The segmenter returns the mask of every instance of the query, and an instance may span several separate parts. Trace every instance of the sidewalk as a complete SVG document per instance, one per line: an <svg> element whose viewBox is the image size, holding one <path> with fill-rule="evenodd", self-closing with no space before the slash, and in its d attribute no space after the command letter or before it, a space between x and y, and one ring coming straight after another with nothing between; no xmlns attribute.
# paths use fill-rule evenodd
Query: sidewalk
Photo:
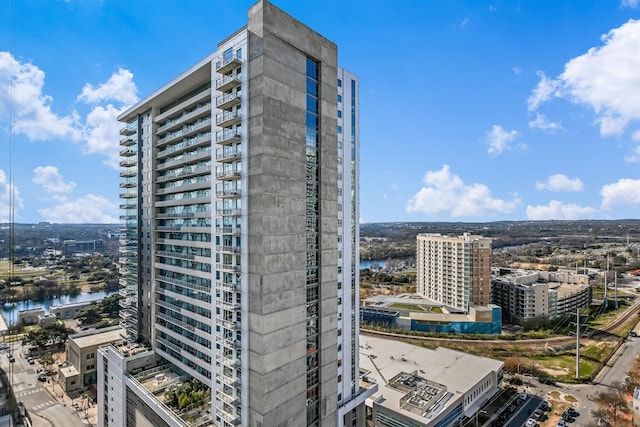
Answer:
<svg viewBox="0 0 640 427"><path fill-rule="evenodd" d="M55 400L67 407L69 411L76 414L81 419L83 426L97 426L98 422L98 408L96 404L89 400L78 397L74 399L65 394L61 386L51 378L44 386L44 387L51 395Z"/></svg>

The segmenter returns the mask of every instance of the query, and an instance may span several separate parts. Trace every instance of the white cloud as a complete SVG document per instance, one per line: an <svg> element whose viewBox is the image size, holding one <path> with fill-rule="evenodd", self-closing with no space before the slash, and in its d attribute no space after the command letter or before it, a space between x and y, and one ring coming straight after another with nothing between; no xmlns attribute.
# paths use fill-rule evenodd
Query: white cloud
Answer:
<svg viewBox="0 0 640 427"><path fill-rule="evenodd" d="M90 194L72 201L65 198L60 198L60 204L51 208L38 209L44 221L59 223L119 223L116 215L118 208L117 204L110 201L106 197Z"/></svg>
<svg viewBox="0 0 640 427"><path fill-rule="evenodd" d="M523 70L522 68L518 66L514 66L513 68L512 66L512 72L516 75L518 75L522 74Z"/></svg>
<svg viewBox="0 0 640 427"><path fill-rule="evenodd" d="M640 161L640 145L636 145L632 150L631 153L625 156L624 160L629 163L636 163Z"/></svg>
<svg viewBox="0 0 640 427"><path fill-rule="evenodd" d="M106 156L105 164L118 169L119 161L119 139L120 141L119 131L122 126L118 121L117 117L126 107L119 109L110 104L105 107L101 106L95 106L87 116L85 126L83 132L83 139L85 143L83 147L84 152L88 154L100 154Z"/></svg>
<svg viewBox="0 0 640 427"><path fill-rule="evenodd" d="M565 98L576 104L580 104L592 108L596 116L596 121L600 126L600 132L602 136L621 135L632 121L640 120L640 57L637 53L640 48L640 21L631 20L602 36L602 46L590 48L584 55L573 58L566 63L564 72L553 81L540 72L541 80L528 101L529 110L533 111L553 96ZM639 1L626 2L635 6Z"/></svg>
<svg viewBox="0 0 640 427"><path fill-rule="evenodd" d="M521 203L520 198L516 196L511 200L496 199L491 196L491 191L487 186L477 183L466 185L459 176L451 174L449 166L444 164L441 170L427 172L424 179L425 186L409 200L406 208L407 212L419 212L431 215L439 215L453 218L460 217L478 217L500 213L506 213L513 212Z"/></svg>
<svg viewBox="0 0 640 427"><path fill-rule="evenodd" d="M90 83L86 83L77 99L87 103L92 104L104 101L115 101L127 105L137 102L137 88L133 80L133 74L128 70L120 68L117 72L113 74L105 83L101 83L95 90Z"/></svg>
<svg viewBox="0 0 640 427"><path fill-rule="evenodd" d="M18 61L8 52L0 52L0 114L7 118L13 113L15 132L25 134L30 140L45 140L55 138L69 138L77 141L79 133L73 116L59 116L52 112L50 104L54 98L43 93L45 73L33 64Z"/></svg>
<svg viewBox="0 0 640 427"><path fill-rule="evenodd" d="M640 179L635 179L623 178L614 183L603 186L600 191L602 198L601 208L604 210L608 210L618 205L624 205L640 207Z"/></svg>
<svg viewBox="0 0 640 427"><path fill-rule="evenodd" d="M536 119L528 123L530 128L535 129L547 130L553 133L557 130L563 129L560 122L551 122L545 115L540 113L536 113Z"/></svg>
<svg viewBox="0 0 640 427"><path fill-rule="evenodd" d="M72 191L75 187L76 183L72 181L64 182L62 175L59 172L57 167L53 166L39 166L34 169L35 178L33 178L33 182L41 186L46 191L50 193L67 193Z"/></svg>
<svg viewBox="0 0 640 427"><path fill-rule="evenodd" d="M526 210L527 220L569 220L588 219L593 217L598 211L592 207L582 206L575 204L563 204L562 202L555 200L551 200L548 205L527 206Z"/></svg>
<svg viewBox="0 0 640 427"><path fill-rule="evenodd" d="M621 1L621 5L622 7L637 8L640 4L640 0L623 0Z"/></svg>
<svg viewBox="0 0 640 427"><path fill-rule="evenodd" d="M558 82L548 78L543 72L539 71L538 70L537 74L540 79L540 81L536 87L532 92L527 102L529 111L534 111L543 103L547 101L552 98L556 94L558 87Z"/></svg>
<svg viewBox="0 0 640 427"><path fill-rule="evenodd" d="M487 132L486 136L486 140L489 145L488 152L490 156L494 157L502 153L506 150L511 150L509 143L515 139L519 134L517 131L513 130L509 131L505 130L502 126L498 125L493 125L491 131Z"/></svg>
<svg viewBox="0 0 640 427"><path fill-rule="evenodd" d="M60 117L51 111L52 97L42 93L46 74L33 64L18 62L9 52L0 52L0 114L4 117L9 117L9 111L12 106L15 119L15 131L26 135L32 140L49 140L59 138L68 138L75 142L81 143L84 154L97 154L106 156L105 164L118 168L119 136L120 125L116 117L131 104L137 102L137 89L130 71L122 68L112 74L108 80L95 88L87 82L77 100L93 105L84 119L76 112L69 116Z"/></svg>
<svg viewBox="0 0 640 427"><path fill-rule="evenodd" d="M0 222L9 222L11 218L10 208L13 200L14 219L18 217L18 213L23 207L23 200L21 199L19 191L16 186L9 182L5 173L1 168L0 171Z"/></svg>
<svg viewBox="0 0 640 427"><path fill-rule="evenodd" d="M578 192L583 190L583 185L582 181L578 178L572 179L563 174L555 174L548 177L546 182L537 182L535 187L539 190L544 190L560 192Z"/></svg>

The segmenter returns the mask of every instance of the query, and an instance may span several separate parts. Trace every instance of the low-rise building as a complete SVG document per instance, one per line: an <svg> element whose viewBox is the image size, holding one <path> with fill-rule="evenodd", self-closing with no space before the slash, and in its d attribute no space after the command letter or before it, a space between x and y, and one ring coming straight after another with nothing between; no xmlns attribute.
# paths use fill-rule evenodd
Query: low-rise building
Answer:
<svg viewBox="0 0 640 427"><path fill-rule="evenodd" d="M41 307L38 308L22 310L18 311L17 316L17 325L21 326L30 325L35 325L39 323L40 317L45 315L45 310Z"/></svg>
<svg viewBox="0 0 640 427"><path fill-rule="evenodd" d="M502 307L503 319L508 322L525 325L549 320L568 313L573 313L577 309L586 308L591 304L592 296L592 290L589 284L589 276L585 274L574 274L567 272L533 271L523 270L495 269L491 284L492 303Z"/></svg>
<svg viewBox="0 0 640 427"><path fill-rule="evenodd" d="M404 294L405 297L377 295L366 300L366 304L360 311L362 321L371 325L415 331L439 333L476 334L501 334L502 322L501 307L491 304L487 306L469 306L467 312L461 312L455 308L446 306L442 304L417 295Z"/></svg>
<svg viewBox="0 0 640 427"><path fill-rule="evenodd" d="M432 350L400 342L369 336L360 336L360 364L365 380L378 383L378 390L366 402L370 421L376 426L408 427L449 426L459 424L463 417L472 417L498 390L498 386L503 374L503 362L473 355L441 347Z"/></svg>
<svg viewBox="0 0 640 427"><path fill-rule="evenodd" d="M67 394L80 390L97 382L97 352L98 348L108 344L115 343L123 340L120 326L114 327L87 331L69 336L66 346L66 366L60 367L58 378L60 384Z"/></svg>
<svg viewBox="0 0 640 427"><path fill-rule="evenodd" d="M75 317L81 309L95 303L97 301L84 301L80 302L77 302L59 305L53 306L50 308L51 314L55 315L59 319L70 319Z"/></svg>

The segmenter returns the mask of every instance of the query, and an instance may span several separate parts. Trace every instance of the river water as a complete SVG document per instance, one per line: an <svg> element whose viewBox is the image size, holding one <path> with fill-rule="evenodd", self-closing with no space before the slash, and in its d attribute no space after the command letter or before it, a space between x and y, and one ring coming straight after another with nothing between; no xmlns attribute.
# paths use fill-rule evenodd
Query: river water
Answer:
<svg viewBox="0 0 640 427"><path fill-rule="evenodd" d="M370 268L374 266L375 266L379 267L383 269L386 268L386 260L361 260L360 263L360 267L358 268L363 269Z"/></svg>
<svg viewBox="0 0 640 427"><path fill-rule="evenodd" d="M72 303L101 300L105 297L118 292L118 290L111 290L92 293L81 293L74 297L68 296L61 296L53 299L35 300L23 301L12 303L6 303L1 307L1 311L4 317L8 322L15 321L17 317L17 312L23 310L39 308L44 308L46 313L50 313L50 307L58 305Z"/></svg>

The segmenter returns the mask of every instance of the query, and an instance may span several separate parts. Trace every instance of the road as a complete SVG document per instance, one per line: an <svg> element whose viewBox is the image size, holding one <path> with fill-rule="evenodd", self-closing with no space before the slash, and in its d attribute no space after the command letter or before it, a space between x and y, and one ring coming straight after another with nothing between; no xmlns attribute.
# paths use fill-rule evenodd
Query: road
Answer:
<svg viewBox="0 0 640 427"><path fill-rule="evenodd" d="M81 425L82 421L73 409L62 403L45 388L45 383L38 381L36 369L41 367L37 362L33 365L29 364L24 356L22 347L18 344L13 344L12 352L15 357L12 375L8 356L9 350L0 351L0 368L4 369L12 385L17 402L23 402L31 418L33 427L56 427Z"/></svg>

